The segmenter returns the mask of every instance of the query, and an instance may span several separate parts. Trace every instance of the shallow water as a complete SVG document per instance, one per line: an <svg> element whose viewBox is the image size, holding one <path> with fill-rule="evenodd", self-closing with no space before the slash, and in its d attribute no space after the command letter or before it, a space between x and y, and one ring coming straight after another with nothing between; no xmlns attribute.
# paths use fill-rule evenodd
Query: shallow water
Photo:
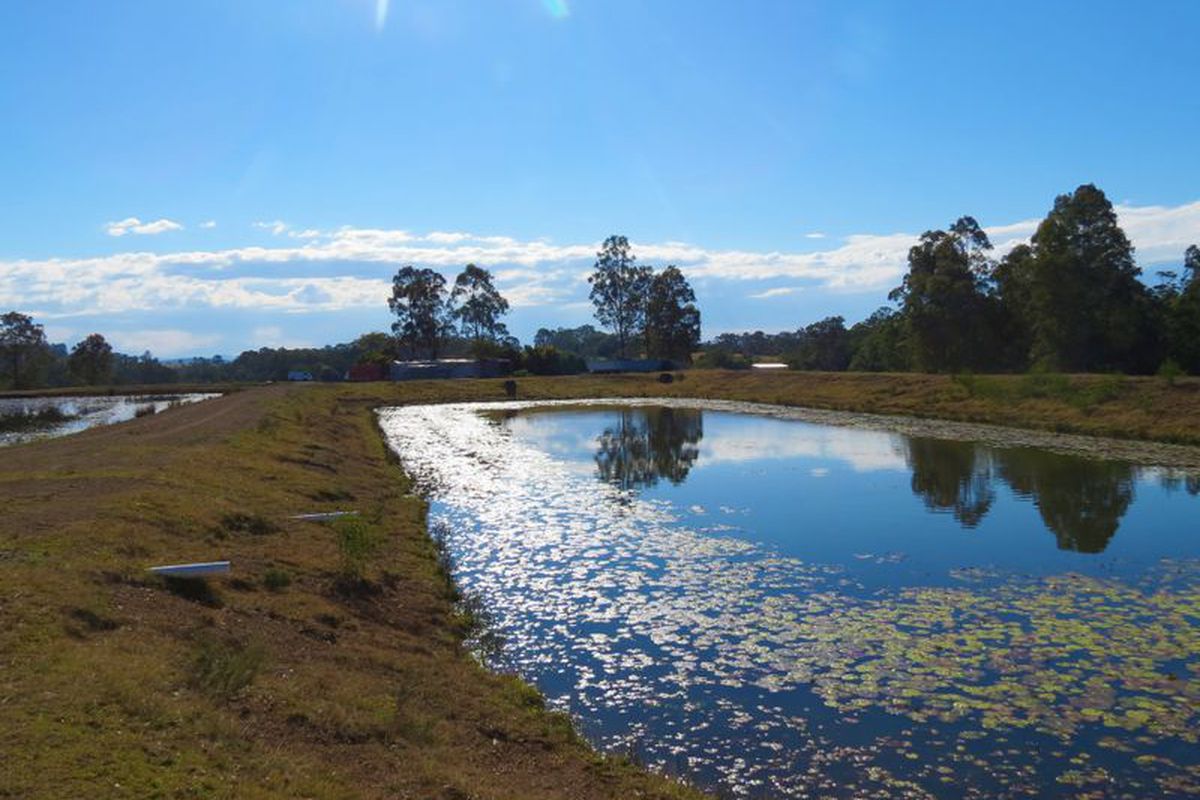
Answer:
<svg viewBox="0 0 1200 800"><path fill-rule="evenodd" d="M743 797L1183 797L1200 795L1200 525L1200 481L1160 470L1023 448L1007 449L678 405L525 407L521 404L397 408L380 413L390 443L430 495L432 521L447 530L458 582L488 607L507 644L493 662L531 679L602 748L631 751L654 766Z"/></svg>
<svg viewBox="0 0 1200 800"><path fill-rule="evenodd" d="M0 446L76 433L93 427L121 422L135 418L138 409L153 406L156 413L164 411L177 404L188 404L220 396L214 393L193 393L170 395L124 395L100 396L0 398L0 416L19 413L28 414L55 407L72 419L39 429L14 432L0 432Z"/></svg>

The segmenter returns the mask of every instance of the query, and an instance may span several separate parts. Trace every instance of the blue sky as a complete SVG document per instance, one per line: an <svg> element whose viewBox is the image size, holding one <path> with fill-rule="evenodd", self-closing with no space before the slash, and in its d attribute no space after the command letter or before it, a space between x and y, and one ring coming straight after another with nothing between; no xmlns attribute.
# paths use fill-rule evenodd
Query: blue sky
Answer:
<svg viewBox="0 0 1200 800"><path fill-rule="evenodd" d="M54 339L70 343L99 330L120 348L172 356L236 352L257 345L332 343L387 326L386 285L398 266L411 262L453 273L470 259L493 270L515 306L509 327L527 341L538 326L590 322L585 276L598 243L611 232L629 235L644 262L679 264L698 289L707 337L726 330L789 330L831 313L862 319L898 284L906 249L918 233L972 213L1006 246L1027 236L1057 194L1094 181L1114 199L1147 273L1179 261L1187 244L1200 240L1200 71L1188 33L1200 27L1200 4L1192 2L843 3L590 0L295 0L6 4L0 11L0 306L35 314Z"/></svg>

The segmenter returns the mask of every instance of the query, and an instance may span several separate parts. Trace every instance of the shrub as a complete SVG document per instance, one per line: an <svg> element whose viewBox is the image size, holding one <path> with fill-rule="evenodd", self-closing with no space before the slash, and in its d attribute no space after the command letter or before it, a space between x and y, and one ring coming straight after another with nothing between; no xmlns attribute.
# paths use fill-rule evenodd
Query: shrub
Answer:
<svg viewBox="0 0 1200 800"><path fill-rule="evenodd" d="M586 364L582 358L577 355L559 350L552 346L545 345L533 347L526 346L522 355L522 365L525 370L534 375L559 375L583 373L587 370Z"/></svg>
<svg viewBox="0 0 1200 800"><path fill-rule="evenodd" d="M716 369L747 370L751 368L751 361L740 354L733 353L729 351L720 349L702 351L695 361L694 366L700 369Z"/></svg>
<svg viewBox="0 0 1200 800"><path fill-rule="evenodd" d="M231 698L251 684L256 677L265 659L265 653L262 647L256 644L243 644L232 641L222 641L210 636L206 636L198 642L191 666L189 685L207 694L224 699Z"/></svg>
<svg viewBox="0 0 1200 800"><path fill-rule="evenodd" d="M344 517L333 521L331 525L335 534L341 559L341 572L344 579L361 582L365 579L366 571L369 562L376 552L380 543L377 535L365 521L357 517Z"/></svg>
<svg viewBox="0 0 1200 800"><path fill-rule="evenodd" d="M247 533L253 535L266 535L279 531L279 526L260 514L249 514L242 512L234 512L223 515L221 519L221 527L231 533Z"/></svg>
<svg viewBox="0 0 1200 800"><path fill-rule="evenodd" d="M1174 359L1168 358L1160 366L1157 372L1158 377L1162 378L1168 386L1174 386L1179 378L1184 374L1184 370Z"/></svg>
<svg viewBox="0 0 1200 800"><path fill-rule="evenodd" d="M268 589L272 591L281 591L286 588L292 583L292 579L290 575L287 571L277 568L268 568L263 575L263 585Z"/></svg>

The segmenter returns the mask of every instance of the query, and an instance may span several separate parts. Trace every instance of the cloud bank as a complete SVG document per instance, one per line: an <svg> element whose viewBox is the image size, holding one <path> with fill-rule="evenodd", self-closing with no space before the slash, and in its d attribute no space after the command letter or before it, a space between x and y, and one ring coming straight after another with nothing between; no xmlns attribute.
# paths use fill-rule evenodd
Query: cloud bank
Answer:
<svg viewBox="0 0 1200 800"><path fill-rule="evenodd" d="M561 309L586 302L588 273L600 242L566 243L449 231L419 234L400 229L344 227L331 230L296 228L277 220L254 224L279 239L279 244L162 252L139 250L87 257L0 261L0 307L22 309L48 319L183 309L195 311L228 309L298 314L381 308L388 294L391 275L403 264L425 265L452 275L469 261L491 269L514 308L553 305ZM881 293L896 285L904 273L906 254L918 237L913 233L855 235L813 243L811 251L711 249L683 242L634 242L639 260L653 265L677 264L697 286L719 291L724 283L746 286L754 299L783 298L800 292ZM1136 246L1142 266L1179 262L1187 245L1200 241L1200 201L1179 206L1118 206L1119 219ZM181 229L182 224L165 218L146 223L132 217L106 226L111 236L146 235ZM987 228L1000 254L1028 238L1037 226L1035 219Z"/></svg>

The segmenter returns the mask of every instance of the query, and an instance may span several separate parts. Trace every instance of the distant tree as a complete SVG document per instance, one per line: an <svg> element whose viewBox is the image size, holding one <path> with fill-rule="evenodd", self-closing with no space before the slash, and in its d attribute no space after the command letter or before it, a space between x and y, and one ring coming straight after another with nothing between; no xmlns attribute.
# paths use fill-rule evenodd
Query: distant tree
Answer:
<svg viewBox="0 0 1200 800"><path fill-rule="evenodd" d="M459 321L462 334L477 343L494 343L508 335L507 328L499 319L509 311L509 304L494 286L490 272L473 264L468 264L456 278L451 298L454 305L452 316Z"/></svg>
<svg viewBox="0 0 1200 800"><path fill-rule="evenodd" d="M393 278L392 295L388 302L390 310L397 318L393 324L392 329L399 343L414 354L424 354L437 359L442 337L448 332L449 318L445 287L445 278L434 270L425 268L419 269L409 265L400 269Z"/></svg>
<svg viewBox="0 0 1200 800"><path fill-rule="evenodd" d="M829 371L842 371L848 368L851 358L851 340L842 316L832 316L809 325L800 331L798 346L786 357L789 365L792 369Z"/></svg>
<svg viewBox="0 0 1200 800"><path fill-rule="evenodd" d="M856 371L885 372L906 372L910 367L905 325L903 316L892 308L882 307L866 319L853 326L849 332L852 354L848 369Z"/></svg>
<svg viewBox="0 0 1200 800"><path fill-rule="evenodd" d="M394 358L395 340L390 336L381 332L373 332L361 335L351 344L351 348L354 352L354 363L365 363L386 365Z"/></svg>
<svg viewBox="0 0 1200 800"><path fill-rule="evenodd" d="M551 345L537 345L530 347L525 347L520 360L521 367L534 375L555 375L576 374L586 371L586 364L580 356L562 351Z"/></svg>
<svg viewBox="0 0 1200 800"><path fill-rule="evenodd" d="M86 385L94 385L106 383L111 379L113 366L113 354L112 347L100 333L93 333L75 345L70 354L68 362L71 375Z"/></svg>
<svg viewBox="0 0 1200 800"><path fill-rule="evenodd" d="M42 326L33 322L32 317L13 311L0 316L0 370L14 388L27 388L33 385L38 372L48 358L48 344Z"/></svg>
<svg viewBox="0 0 1200 800"><path fill-rule="evenodd" d="M700 313L695 304L694 292L679 269L672 265L665 268L652 278L646 303L645 320L645 334L648 356L669 359L690 364L692 352L699 346L700 334Z"/></svg>
<svg viewBox="0 0 1200 800"><path fill-rule="evenodd" d="M972 217L962 217L947 231L927 231L909 253L909 270L902 285L888 295L891 300L902 301L914 366L923 371L936 372L952 372L980 366L987 357L986 342L991 314L985 288L991 264L986 254L992 247L986 234Z"/></svg>
<svg viewBox="0 0 1200 800"><path fill-rule="evenodd" d="M1033 296L1036 265L1033 248L1026 244L1018 244L1001 259L993 271L992 277L997 305L996 340L997 346L993 354L993 358L999 367L1023 371L1029 367L1032 346L1034 321Z"/></svg>
<svg viewBox="0 0 1200 800"><path fill-rule="evenodd" d="M1119 225L1115 211L1103 192L1089 183L1068 194L1060 195L1032 238L1032 256L1028 286L1032 342L1031 361L1048 368L1069 371L1099 371L1106 370L1151 371L1159 364L1150 294L1139 278L1141 272L1134 261L1134 248Z"/></svg>
<svg viewBox="0 0 1200 800"><path fill-rule="evenodd" d="M626 237L613 235L606 239L597 255L593 274L588 278L591 285L590 297L596 309L596 316L602 325L611 329L617 338L619 356L628 356L628 346L633 335L644 329L646 300L652 278L651 269L637 265Z"/></svg>
<svg viewBox="0 0 1200 800"><path fill-rule="evenodd" d="M1160 288L1159 297L1165 309L1166 325L1167 354L1184 370L1192 374L1200 374L1200 248L1192 244L1185 253L1183 274L1166 273L1171 281Z"/></svg>
<svg viewBox="0 0 1200 800"><path fill-rule="evenodd" d="M550 346L564 352L578 355L585 358L609 358L617 353L618 343L615 336L596 329L590 325L583 325L575 328L539 329L535 335L534 343L536 347Z"/></svg>

